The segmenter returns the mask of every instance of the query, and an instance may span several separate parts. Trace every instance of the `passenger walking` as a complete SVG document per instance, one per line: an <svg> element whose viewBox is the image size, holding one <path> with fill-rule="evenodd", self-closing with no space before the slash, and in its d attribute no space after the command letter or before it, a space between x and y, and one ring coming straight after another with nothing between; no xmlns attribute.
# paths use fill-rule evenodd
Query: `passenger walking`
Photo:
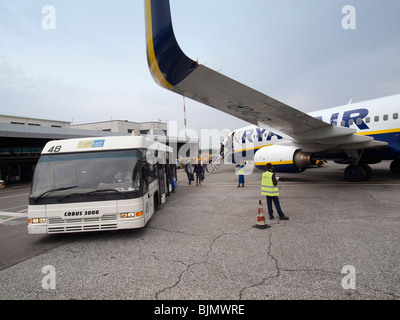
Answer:
<svg viewBox="0 0 400 320"><path fill-rule="evenodd" d="M244 187L245 180L244 175L244 170L246 163L242 161L239 165L235 166L239 168L238 173L239 177L238 178L238 185L237 187L239 188L241 184L241 187Z"/></svg>
<svg viewBox="0 0 400 320"><path fill-rule="evenodd" d="M261 190L261 194L266 196L268 211L270 220L274 219L273 213L272 202L273 202L277 211L279 216L279 220L289 220L289 218L285 216L281 209L279 199L279 195L278 182L276 178L275 173L273 173L273 168L271 163L267 163L267 171L262 175Z"/></svg>
<svg viewBox="0 0 400 320"><path fill-rule="evenodd" d="M196 175L196 186L200 185L201 187L201 183L203 174L203 169L200 163L198 163L194 165L194 172Z"/></svg>
<svg viewBox="0 0 400 320"><path fill-rule="evenodd" d="M221 160L223 160L224 156L224 145L221 141L220 148L220 152Z"/></svg>
<svg viewBox="0 0 400 320"><path fill-rule="evenodd" d="M190 159L187 164L185 166L185 171L187 174L188 179L189 183L190 186L191 184L193 174L193 170L192 166L190 162Z"/></svg>
<svg viewBox="0 0 400 320"><path fill-rule="evenodd" d="M175 179L173 171L171 167L171 166L167 160L166 169L167 185L172 187L171 188L173 193L175 192L176 179ZM169 195L169 187L167 190L167 195Z"/></svg>

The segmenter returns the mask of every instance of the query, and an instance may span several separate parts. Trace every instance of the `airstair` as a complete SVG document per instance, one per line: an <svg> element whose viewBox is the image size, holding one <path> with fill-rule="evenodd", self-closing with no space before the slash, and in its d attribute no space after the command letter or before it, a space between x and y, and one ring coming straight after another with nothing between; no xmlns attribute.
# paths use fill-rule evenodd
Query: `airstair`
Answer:
<svg viewBox="0 0 400 320"><path fill-rule="evenodd" d="M211 162L208 166L208 169L209 173L216 173L218 170L221 164L226 163L231 163L232 155L232 139L228 139L224 141L224 150L223 154L218 154L217 152L211 155Z"/></svg>
<svg viewBox="0 0 400 320"><path fill-rule="evenodd" d="M209 173L213 173L217 172L221 164L221 158L223 162L223 158L218 154L214 154L212 155L211 156L211 162L208 166L208 171Z"/></svg>

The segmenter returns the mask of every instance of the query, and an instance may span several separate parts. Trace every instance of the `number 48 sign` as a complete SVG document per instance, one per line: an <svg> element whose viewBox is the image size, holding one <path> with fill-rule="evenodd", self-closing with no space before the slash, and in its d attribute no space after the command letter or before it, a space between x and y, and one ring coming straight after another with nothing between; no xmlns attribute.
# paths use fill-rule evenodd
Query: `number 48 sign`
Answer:
<svg viewBox="0 0 400 320"><path fill-rule="evenodd" d="M58 146L53 146L46 152L50 153L54 153L55 151L55 153L60 152L60 151L62 147L61 145L56 145Z"/></svg>

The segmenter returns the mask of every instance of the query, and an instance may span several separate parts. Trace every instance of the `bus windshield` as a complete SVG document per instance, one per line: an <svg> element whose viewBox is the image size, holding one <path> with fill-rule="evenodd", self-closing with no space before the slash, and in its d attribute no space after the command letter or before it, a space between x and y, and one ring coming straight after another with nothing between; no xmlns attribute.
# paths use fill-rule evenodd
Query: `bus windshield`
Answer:
<svg viewBox="0 0 400 320"><path fill-rule="evenodd" d="M135 149L133 150L126 150L62 154L62 153L46 155L41 156L36 168L32 186L30 198L64 197L70 194L88 194L96 192L108 192L112 191L122 193L139 191L141 186L141 174L140 165L141 154L140 150Z"/></svg>

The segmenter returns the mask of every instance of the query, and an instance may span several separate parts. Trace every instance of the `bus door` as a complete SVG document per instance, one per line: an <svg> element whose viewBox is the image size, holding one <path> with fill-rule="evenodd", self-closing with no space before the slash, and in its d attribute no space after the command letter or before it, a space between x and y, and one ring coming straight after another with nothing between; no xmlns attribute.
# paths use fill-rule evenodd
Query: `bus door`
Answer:
<svg viewBox="0 0 400 320"><path fill-rule="evenodd" d="M158 203L162 204L166 202L166 187L165 172L165 168L163 165L159 165L159 170L158 174L159 180L159 196L160 202Z"/></svg>
<svg viewBox="0 0 400 320"><path fill-rule="evenodd" d="M154 205L152 205L152 199L149 189L149 185L151 181L149 177L150 177L150 174L149 165L146 161L142 161L142 182L143 198L142 196L143 202L143 210L145 219L145 223L150 219L153 213L154 207Z"/></svg>

